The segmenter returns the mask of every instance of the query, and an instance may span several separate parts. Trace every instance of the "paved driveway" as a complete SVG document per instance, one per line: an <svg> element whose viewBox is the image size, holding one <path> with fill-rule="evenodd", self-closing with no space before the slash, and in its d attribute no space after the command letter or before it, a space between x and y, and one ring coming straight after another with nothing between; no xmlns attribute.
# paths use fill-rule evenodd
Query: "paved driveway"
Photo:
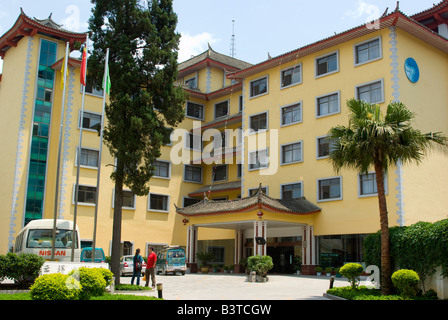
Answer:
<svg viewBox="0 0 448 320"><path fill-rule="evenodd" d="M156 283L163 283L163 298L167 300L329 300L322 295L329 287L330 281L328 277L288 275L269 275L269 281L266 283L257 283L247 282L245 275L221 274L199 274L173 275L156 275ZM343 278L335 278L334 286L348 286L347 280ZM121 277L121 283L130 283L130 277ZM157 289L147 294L157 297ZM142 279L140 285L144 285Z"/></svg>

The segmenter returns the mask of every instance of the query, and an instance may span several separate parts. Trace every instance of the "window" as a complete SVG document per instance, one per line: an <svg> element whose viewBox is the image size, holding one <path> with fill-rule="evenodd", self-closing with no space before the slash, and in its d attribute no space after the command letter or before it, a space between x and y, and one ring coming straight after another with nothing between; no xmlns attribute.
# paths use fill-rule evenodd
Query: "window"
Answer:
<svg viewBox="0 0 448 320"><path fill-rule="evenodd" d="M293 105L287 106L281 108L281 125L284 126L296 123L298 123L302 121L302 103L298 103Z"/></svg>
<svg viewBox="0 0 448 320"><path fill-rule="evenodd" d="M381 38L376 38L376 39L361 43L355 46L355 66L380 59L382 57L381 46Z"/></svg>
<svg viewBox="0 0 448 320"><path fill-rule="evenodd" d="M383 85L382 80L356 87L356 93L358 100L363 100L368 103L380 103L384 102L383 95Z"/></svg>
<svg viewBox="0 0 448 320"><path fill-rule="evenodd" d="M281 148L282 164L296 163L302 161L302 142L298 142L286 145L282 145Z"/></svg>
<svg viewBox="0 0 448 320"><path fill-rule="evenodd" d="M241 94L239 97L239 112L242 112L243 108L243 97Z"/></svg>
<svg viewBox="0 0 448 320"><path fill-rule="evenodd" d="M87 83L86 82L85 92L93 95L102 97L103 95L103 90L101 89L97 90L94 85Z"/></svg>
<svg viewBox="0 0 448 320"><path fill-rule="evenodd" d="M189 165L185 165L184 168L184 180L188 182L191 182L202 183L202 167L198 166Z"/></svg>
<svg viewBox="0 0 448 320"><path fill-rule="evenodd" d="M186 207L197 203L203 200L196 198L194 198L184 197L183 200L183 207Z"/></svg>
<svg viewBox="0 0 448 320"><path fill-rule="evenodd" d="M319 179L318 182L318 201L337 200L341 200L342 198L342 178L340 177L335 177L337 178Z"/></svg>
<svg viewBox="0 0 448 320"><path fill-rule="evenodd" d="M316 59L316 77L317 77L333 73L338 71L339 67L338 66L338 52L333 53Z"/></svg>
<svg viewBox="0 0 448 320"><path fill-rule="evenodd" d="M250 96L251 98L254 97L269 93L268 92L268 77L263 77L265 78L258 79L251 82L250 83Z"/></svg>
<svg viewBox="0 0 448 320"><path fill-rule="evenodd" d="M80 165L94 168L98 168L99 151L97 150L81 148L81 156L79 160Z"/></svg>
<svg viewBox="0 0 448 320"><path fill-rule="evenodd" d="M215 119L218 118L226 116L229 114L229 102L227 101L223 101L225 102L222 102L215 104L215 114L214 112Z"/></svg>
<svg viewBox="0 0 448 320"><path fill-rule="evenodd" d="M169 178L170 176L170 162L157 160L159 161L157 161L154 162L154 168L155 166L154 173L154 177L165 178Z"/></svg>
<svg viewBox="0 0 448 320"><path fill-rule="evenodd" d="M250 153L249 154L249 169L251 170L255 170L263 168L267 168L269 163L268 154L268 150L266 149L264 150L255 151Z"/></svg>
<svg viewBox="0 0 448 320"><path fill-rule="evenodd" d="M184 146L188 149L199 151L201 151L203 146L201 135L191 133L187 133L186 142L186 146Z"/></svg>
<svg viewBox="0 0 448 320"><path fill-rule="evenodd" d="M134 210L136 209L136 196L132 191L128 190L123 190L122 203L122 207L123 209ZM115 200L115 191L113 191L112 208L114 208Z"/></svg>
<svg viewBox="0 0 448 320"><path fill-rule="evenodd" d="M267 112L259 114L251 116L250 117L250 129L254 130L256 132L264 130L267 130L268 128Z"/></svg>
<svg viewBox="0 0 448 320"><path fill-rule="evenodd" d="M370 172L366 174L359 174L358 177L359 181L358 188L358 194L360 197L371 196L376 196L378 191L377 190L377 185L376 176L375 172ZM388 176L384 175L384 183L385 191L387 194L387 177Z"/></svg>
<svg viewBox="0 0 448 320"><path fill-rule="evenodd" d="M294 183L292 184L286 184L281 186L282 199L293 199L302 197L302 183Z"/></svg>
<svg viewBox="0 0 448 320"><path fill-rule="evenodd" d="M217 134L214 136L213 137L213 147L215 150L218 149L225 148L227 145L227 135L225 131L224 131Z"/></svg>
<svg viewBox="0 0 448 320"><path fill-rule="evenodd" d="M185 86L189 88L190 89L196 89L197 87L197 81L196 77L195 77L185 80Z"/></svg>
<svg viewBox="0 0 448 320"><path fill-rule="evenodd" d="M237 179L241 179L242 175L242 164L237 164Z"/></svg>
<svg viewBox="0 0 448 320"><path fill-rule="evenodd" d="M316 98L316 115L317 117L321 117L333 114L339 113L340 111L339 96L339 92L338 92L327 95L321 96Z"/></svg>
<svg viewBox="0 0 448 320"><path fill-rule="evenodd" d="M325 136L321 137L317 137L317 159L325 158L329 156L330 152L332 152L333 151L335 146L335 142L332 140L327 137L329 136Z"/></svg>
<svg viewBox="0 0 448 320"><path fill-rule="evenodd" d="M189 117L200 120L204 120L204 106L196 103L191 102L187 102L186 107L186 116Z"/></svg>
<svg viewBox="0 0 448 320"><path fill-rule="evenodd" d="M82 122L81 120L79 126L80 128L82 124L82 128L94 131L99 131L99 130L101 126L101 114L93 113L84 111L83 113L83 117ZM80 114L81 116L81 112L80 110Z"/></svg>
<svg viewBox="0 0 448 320"><path fill-rule="evenodd" d="M83 185L79 185L78 190L78 203L93 204L97 203L96 202L96 187L85 186ZM76 184L75 186L74 185L76 191Z"/></svg>
<svg viewBox="0 0 448 320"><path fill-rule="evenodd" d="M150 193L149 196L149 206L148 211L161 211L168 212L169 208L169 196L167 195L156 194Z"/></svg>
<svg viewBox="0 0 448 320"><path fill-rule="evenodd" d="M228 180L227 175L227 165L219 165L214 167L213 166L212 178L213 182L224 181Z"/></svg>
<svg viewBox="0 0 448 320"><path fill-rule="evenodd" d="M249 189L249 196L253 196L258 192L258 188L252 188L254 189ZM267 188L267 187L262 187L261 190L266 196L268 191Z"/></svg>
<svg viewBox="0 0 448 320"><path fill-rule="evenodd" d="M281 88L285 88L302 82L301 77L302 79L301 72L301 64L298 65L291 68L287 69L281 71Z"/></svg>

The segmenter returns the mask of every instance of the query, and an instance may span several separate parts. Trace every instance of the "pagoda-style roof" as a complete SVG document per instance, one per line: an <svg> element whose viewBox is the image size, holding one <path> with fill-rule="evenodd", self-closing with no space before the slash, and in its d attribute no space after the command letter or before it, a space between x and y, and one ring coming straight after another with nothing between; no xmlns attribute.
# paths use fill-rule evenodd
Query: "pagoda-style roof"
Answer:
<svg viewBox="0 0 448 320"><path fill-rule="evenodd" d="M80 59L69 57L67 64L69 68L78 69L76 68L81 68L81 66L82 60ZM64 60L65 59L61 59L57 61L50 67L53 69L57 71L60 71L62 68L62 64Z"/></svg>
<svg viewBox="0 0 448 320"><path fill-rule="evenodd" d="M251 196L235 200L227 200L215 201L207 199L206 197L201 201L197 203L183 208L179 208L176 206L177 213L186 216L193 217L198 216L217 215L242 213L257 210L267 210L265 211L297 215L309 215L320 212L321 208L306 200L304 197L292 199L274 199L264 194L260 186L257 192Z"/></svg>
<svg viewBox="0 0 448 320"><path fill-rule="evenodd" d="M433 7L419 13L412 15L411 18L417 21L433 31L437 30L439 25L444 23L448 25L448 0L445 0L434 6Z"/></svg>
<svg viewBox="0 0 448 320"><path fill-rule="evenodd" d="M250 67L252 64L243 61L217 52L212 49L210 44L208 50L183 62L178 65L178 70L179 72L178 77L183 77L189 74L191 74L205 67L215 67L221 69L227 70L229 72L233 72Z"/></svg>
<svg viewBox="0 0 448 320"><path fill-rule="evenodd" d="M21 8L21 12L12 28L0 37L0 57L4 58L6 51L12 47L16 47L18 43L23 37L30 36L34 36L38 33L61 41L68 42L72 51L75 42L80 42L82 43L86 41L86 33L76 33L62 28L62 25L58 24L52 20L51 15L46 19L42 20L28 17Z"/></svg>
<svg viewBox="0 0 448 320"><path fill-rule="evenodd" d="M229 79L242 79L247 77L296 60L306 56L314 54L318 52L367 35L376 32L381 29L387 29L391 27L396 27L406 31L430 45L448 54L448 39L447 39L416 20L407 16L401 12L398 7L388 15L387 12L375 22L375 27L365 24L305 46L300 48L283 54L247 68L233 73L227 76ZM444 0L437 8L445 10L448 0Z"/></svg>

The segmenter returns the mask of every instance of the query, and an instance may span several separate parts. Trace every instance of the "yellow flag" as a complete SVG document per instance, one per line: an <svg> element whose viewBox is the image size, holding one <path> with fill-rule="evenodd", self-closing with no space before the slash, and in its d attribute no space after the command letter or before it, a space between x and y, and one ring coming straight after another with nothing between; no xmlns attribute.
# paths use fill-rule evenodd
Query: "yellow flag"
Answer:
<svg viewBox="0 0 448 320"><path fill-rule="evenodd" d="M61 90L63 90L64 86L64 73L66 73L68 77L68 67L66 71L65 69L65 56L62 62L61 73Z"/></svg>

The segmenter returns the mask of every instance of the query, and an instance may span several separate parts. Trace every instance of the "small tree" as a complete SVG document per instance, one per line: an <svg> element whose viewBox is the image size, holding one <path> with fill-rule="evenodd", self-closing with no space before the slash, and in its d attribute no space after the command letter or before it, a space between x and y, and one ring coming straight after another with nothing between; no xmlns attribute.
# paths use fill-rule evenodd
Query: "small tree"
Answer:
<svg viewBox="0 0 448 320"><path fill-rule="evenodd" d="M391 278L394 285L400 292L404 299L409 299L416 295L418 288L418 284L420 279L417 273L412 270L402 269L393 273L392 278Z"/></svg>
<svg viewBox="0 0 448 320"><path fill-rule="evenodd" d="M363 269L362 265L355 263L349 263L344 265L344 266L340 268L339 273L343 276L347 278L351 285L352 289L357 289L359 284L360 278L361 273L362 275Z"/></svg>
<svg viewBox="0 0 448 320"><path fill-rule="evenodd" d="M264 256L256 255L257 256L252 256L248 258L248 269L251 271L255 271L257 275L261 277L266 275L268 271L272 269L274 265L273 264L272 257L268 256Z"/></svg>

